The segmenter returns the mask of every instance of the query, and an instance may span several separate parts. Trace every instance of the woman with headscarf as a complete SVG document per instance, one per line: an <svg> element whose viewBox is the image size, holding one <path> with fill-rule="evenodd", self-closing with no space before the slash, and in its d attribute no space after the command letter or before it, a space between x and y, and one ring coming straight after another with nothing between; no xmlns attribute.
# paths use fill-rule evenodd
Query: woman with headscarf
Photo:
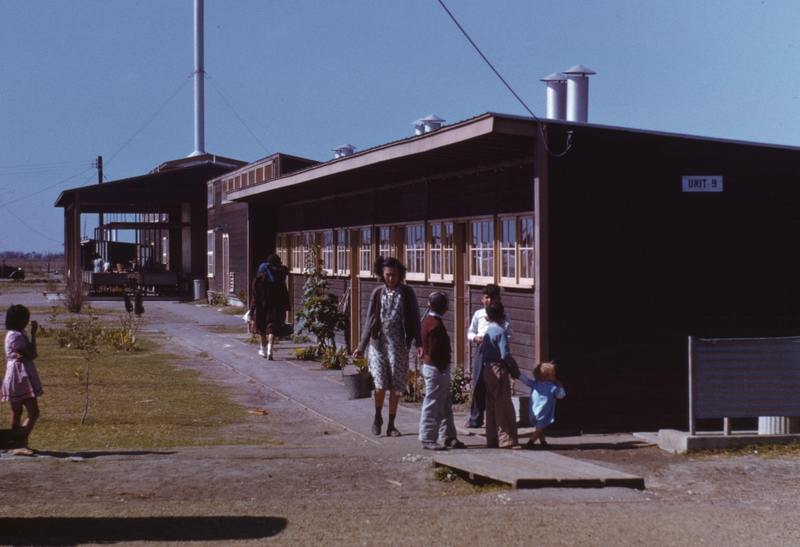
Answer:
<svg viewBox="0 0 800 547"><path fill-rule="evenodd" d="M257 275L253 280L251 288L251 297L249 311L250 322L254 333L260 335L260 346L259 355L270 360L274 359L273 350L274 338L284 324L285 313L290 309L289 295L286 285L286 278L289 270L282 265L279 257L273 254L267 258L267 261L259 266Z"/></svg>
<svg viewBox="0 0 800 547"><path fill-rule="evenodd" d="M386 431L387 436L397 437L401 434L395 427L394 422L400 397L406 385L409 351L413 342L417 350L417 355L421 360L423 353L418 302L413 289L401 283L405 277L406 269L400 261L392 257L384 258L379 256L374 265L374 272L384 284L375 289L372 293L359 345L352 355L356 359L362 359L368 346L369 369L375 381L375 417L371 432L375 435L380 435L383 422L382 412L386 391L390 391L389 410L389 419Z"/></svg>

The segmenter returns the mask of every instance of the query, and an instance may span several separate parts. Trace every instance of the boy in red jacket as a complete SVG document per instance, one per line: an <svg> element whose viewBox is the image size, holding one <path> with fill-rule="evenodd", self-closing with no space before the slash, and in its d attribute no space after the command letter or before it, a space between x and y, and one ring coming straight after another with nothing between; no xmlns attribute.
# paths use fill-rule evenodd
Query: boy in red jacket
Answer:
<svg viewBox="0 0 800 547"><path fill-rule="evenodd" d="M464 444L457 439L457 433L454 423L450 390L450 372L451 354L450 339L443 322L442 317L448 309L448 300L446 294L441 292L434 292L429 296L428 307L429 311L422 324L423 376L425 380L426 392L421 414L419 438L424 449L435 450L443 450L447 447L464 448ZM437 444L439 438L443 439L444 445Z"/></svg>

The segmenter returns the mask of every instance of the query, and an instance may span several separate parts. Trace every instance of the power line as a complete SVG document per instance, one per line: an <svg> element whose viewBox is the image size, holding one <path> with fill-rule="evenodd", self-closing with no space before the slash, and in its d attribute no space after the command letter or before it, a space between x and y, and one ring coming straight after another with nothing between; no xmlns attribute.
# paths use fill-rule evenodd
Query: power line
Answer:
<svg viewBox="0 0 800 547"><path fill-rule="evenodd" d="M40 232L34 228L29 225L12 211L7 205L3 205L3 209L4 208L21 224L33 232L44 238L59 244L63 244L63 241L56 240Z"/></svg>
<svg viewBox="0 0 800 547"><path fill-rule="evenodd" d="M138 130L113 154L105 161L106 164L110 162L148 126L166 106L194 76L194 72L188 76L181 84L162 104L153 114L151 114Z"/></svg>
<svg viewBox="0 0 800 547"><path fill-rule="evenodd" d="M543 125L540 120L507 82L487 58L456 19L444 3L443 0L437 0L462 33L486 63L501 81L520 103L531 116L538 122L540 132L543 144L547 152L556 157L564 156L572 146L571 131L568 135L565 150L558 154L551 152L544 137Z"/></svg>
<svg viewBox="0 0 800 547"><path fill-rule="evenodd" d="M12 204L17 203L31 197L56 187L82 175L89 171L94 169L90 167L85 170L59 182L32 193L26 195L17 199L3 203L0 203L0 206L6 207Z"/></svg>
<svg viewBox="0 0 800 547"><path fill-rule="evenodd" d="M208 81L217 92L226 104L234 114L258 143L264 150L269 155L269 151L258 138L255 134L239 115L222 93L210 76L206 72L205 76Z"/></svg>

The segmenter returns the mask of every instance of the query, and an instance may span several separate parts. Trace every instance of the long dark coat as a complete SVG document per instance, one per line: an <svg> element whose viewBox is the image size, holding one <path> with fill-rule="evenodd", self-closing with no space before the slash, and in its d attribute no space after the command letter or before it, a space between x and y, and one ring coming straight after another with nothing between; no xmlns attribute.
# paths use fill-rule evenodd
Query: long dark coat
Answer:
<svg viewBox="0 0 800 547"><path fill-rule="evenodd" d="M285 314L290 308L290 302L286 282L288 271L287 267L281 266L272 272L275 279L273 283L266 274L260 275L253 279L251 288L250 315L253 319L256 333L262 335L279 334L279 329L284 323Z"/></svg>

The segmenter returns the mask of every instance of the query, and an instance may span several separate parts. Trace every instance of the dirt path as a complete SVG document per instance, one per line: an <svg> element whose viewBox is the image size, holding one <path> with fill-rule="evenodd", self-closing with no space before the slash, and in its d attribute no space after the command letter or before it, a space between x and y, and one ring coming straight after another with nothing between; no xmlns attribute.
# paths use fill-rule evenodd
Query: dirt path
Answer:
<svg viewBox="0 0 800 547"><path fill-rule="evenodd" d="M551 439L559 452L646 477L647 490L607 489L551 489L516 491L493 488L478 489L459 480L451 483L435 481L431 462L409 434L400 443L369 440L359 431L310 411L301 403L270 389L268 381L255 380L206 355L191 362L215 382L235 386L238 402L268 408L270 413L248 427L263 428L277 441L270 445L148 452L88 453L79 458L64 454L28 459L0 455L0 545L166 544L261 545L525 545L542 542L548 545L800 545L800 459L766 460L757 456L692 458L667 454L654 447L640 447L631 436L599 436ZM225 340L245 358L256 350L236 340L236 335L209 333L208 324L239 324L209 310L186 312L182 304L160 315L156 306L148 307L153 334L168 339L175 313L207 340ZM317 370L324 389L342 389ZM189 339L184 351L197 353Z"/></svg>

